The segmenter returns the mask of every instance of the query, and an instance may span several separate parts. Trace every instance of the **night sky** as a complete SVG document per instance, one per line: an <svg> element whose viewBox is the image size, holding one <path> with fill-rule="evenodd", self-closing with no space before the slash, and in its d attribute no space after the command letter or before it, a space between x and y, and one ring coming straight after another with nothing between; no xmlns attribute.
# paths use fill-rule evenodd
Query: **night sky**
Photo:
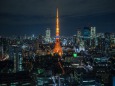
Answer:
<svg viewBox="0 0 115 86"><path fill-rule="evenodd" d="M76 34L76 32L78 28L82 28L86 26L94 26L97 28L97 32L115 32L115 0L0 0L0 35L8 35L6 36L13 35L25 35L25 34L29 35L33 34L37 35L41 34L45 35L45 32L46 28L50 28L53 36L55 34L55 30L56 12L56 8L58 7L59 10L60 24L61 35L68 36Z"/></svg>

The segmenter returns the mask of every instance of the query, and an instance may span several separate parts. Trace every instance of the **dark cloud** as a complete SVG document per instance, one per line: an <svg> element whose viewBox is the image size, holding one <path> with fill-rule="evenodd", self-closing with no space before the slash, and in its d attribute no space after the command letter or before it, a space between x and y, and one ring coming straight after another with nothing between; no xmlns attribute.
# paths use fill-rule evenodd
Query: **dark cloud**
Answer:
<svg viewBox="0 0 115 86"><path fill-rule="evenodd" d="M72 26L73 32L74 32L77 26L83 26L90 22L91 23L98 27L102 27L101 28L100 32L103 28L107 28L106 27L102 25L107 25L107 27L112 27L111 28L112 31L114 27L115 29L115 15L114 17L115 9L115 0L0 0L0 21L1 35L3 31L4 33L6 29L11 29L8 31L12 32L13 30L15 34L15 31L19 31L19 34L23 32L26 33L26 32L29 27L31 31L31 28L33 28L33 32L36 32L37 29L35 28L39 28L39 30L38 32L42 32L42 29L40 28L52 27L50 28L55 29L55 20L56 10L57 6L59 8L60 22L60 27L64 28L63 29L61 32L64 33L64 31L69 31ZM20 30L15 30L15 28L17 28ZM65 30L66 27L67 30ZM104 16L105 16L107 17L103 17ZM29 29L28 32L29 34ZM109 18L107 19L105 18ZM109 19L109 21L107 20ZM90 16L92 17L89 17ZM99 22L101 23L98 23Z"/></svg>

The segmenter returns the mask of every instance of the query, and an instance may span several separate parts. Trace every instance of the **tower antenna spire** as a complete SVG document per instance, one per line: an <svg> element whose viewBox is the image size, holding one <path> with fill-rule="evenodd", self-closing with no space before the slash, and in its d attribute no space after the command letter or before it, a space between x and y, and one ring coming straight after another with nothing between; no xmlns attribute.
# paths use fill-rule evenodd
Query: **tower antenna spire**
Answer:
<svg viewBox="0 0 115 86"><path fill-rule="evenodd" d="M58 17L58 7L57 9L57 19Z"/></svg>

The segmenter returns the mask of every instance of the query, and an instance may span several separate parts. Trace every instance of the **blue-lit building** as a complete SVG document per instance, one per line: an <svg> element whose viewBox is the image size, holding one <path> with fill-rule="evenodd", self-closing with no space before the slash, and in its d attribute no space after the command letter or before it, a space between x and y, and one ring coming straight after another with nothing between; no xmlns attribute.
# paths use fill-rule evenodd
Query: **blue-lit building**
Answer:
<svg viewBox="0 0 115 86"><path fill-rule="evenodd" d="M84 27L83 32L83 37L86 38L90 37L90 27Z"/></svg>
<svg viewBox="0 0 115 86"><path fill-rule="evenodd" d="M86 50L90 45L90 27L84 27L82 34L83 32L83 38Z"/></svg>

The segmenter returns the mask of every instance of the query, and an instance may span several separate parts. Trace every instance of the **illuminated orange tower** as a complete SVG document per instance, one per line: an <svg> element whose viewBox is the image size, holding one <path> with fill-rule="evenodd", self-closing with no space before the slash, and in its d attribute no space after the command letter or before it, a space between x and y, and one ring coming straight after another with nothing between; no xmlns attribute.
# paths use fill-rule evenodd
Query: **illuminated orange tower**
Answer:
<svg viewBox="0 0 115 86"><path fill-rule="evenodd" d="M63 53L62 48L60 44L60 39L59 35L60 31L59 26L59 20L58 13L58 9L57 7L57 11L56 22L56 38L55 45L53 51L53 53L56 53L60 55L61 57Z"/></svg>

